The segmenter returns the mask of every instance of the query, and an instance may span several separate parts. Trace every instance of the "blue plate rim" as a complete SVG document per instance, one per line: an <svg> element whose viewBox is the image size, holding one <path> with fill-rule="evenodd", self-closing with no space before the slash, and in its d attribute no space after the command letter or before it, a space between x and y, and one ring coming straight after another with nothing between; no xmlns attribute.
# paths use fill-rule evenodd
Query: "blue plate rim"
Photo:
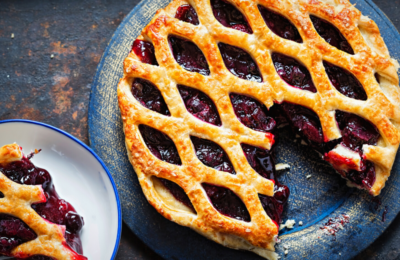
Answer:
<svg viewBox="0 0 400 260"><path fill-rule="evenodd" d="M26 123L33 124L45 127L55 131L64 135L71 139L80 145L93 155L101 165L107 174L112 185L116 199L118 211L118 226L117 237L112 256L109 260L114 260L117 254L120 242L121 235L122 229L122 212L121 207L120 200L117 188L112 176L108 169L102 160L91 148L81 141L72 135L62 130L48 124L31 120L23 119L11 119L7 120L0 120L0 124L11 123Z"/></svg>

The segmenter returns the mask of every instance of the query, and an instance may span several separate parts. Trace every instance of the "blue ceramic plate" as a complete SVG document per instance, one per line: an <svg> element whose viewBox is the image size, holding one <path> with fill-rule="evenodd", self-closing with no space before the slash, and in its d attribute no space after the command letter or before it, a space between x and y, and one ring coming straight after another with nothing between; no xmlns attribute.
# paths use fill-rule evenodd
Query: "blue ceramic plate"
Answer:
<svg viewBox="0 0 400 260"><path fill-rule="evenodd" d="M43 149L40 153L34 156L32 160L34 164L49 171L51 175L58 194L72 204L79 214L84 218L85 224L81 232L81 236L84 255L91 260L111 260L115 258L118 249L121 232L122 218L121 207L117 189L111 175L102 161L89 147L68 133L49 125L34 121L17 119L0 121L0 147L6 144L15 143L23 147L23 153L28 154L36 149Z"/></svg>
<svg viewBox="0 0 400 260"><path fill-rule="evenodd" d="M389 225L400 210L399 196L400 176L400 158L396 159L391 177L379 198L381 205L364 192L348 188L339 176L314 153L304 153L304 147L291 141L288 133L281 133L277 150L277 162L286 162L292 166L291 170L280 175L280 182L290 187L291 194L283 220L290 218L304 222L302 226L296 225L294 229L282 231L280 235L282 242L277 248L277 252L283 256L283 245L289 246L290 252L284 259L349 259L357 255L375 240ZM93 83L89 109L89 130L91 146L104 160L115 180L121 196L124 220L134 233L158 254L167 259L263 259L251 253L232 250L210 241L186 227L182 227L165 219L150 206L144 196L135 174L127 158L116 92L118 81L123 76L122 64L134 40L151 19L157 10L166 6L170 0L144 0L131 11L116 31L101 60ZM377 23L393 57L400 60L400 35L385 15L369 0L353 0L359 9ZM341 216L346 213L350 218L350 222L334 236L325 234L321 227L330 220ZM386 221L381 221L386 207L387 208ZM305 177L311 175L310 180Z"/></svg>

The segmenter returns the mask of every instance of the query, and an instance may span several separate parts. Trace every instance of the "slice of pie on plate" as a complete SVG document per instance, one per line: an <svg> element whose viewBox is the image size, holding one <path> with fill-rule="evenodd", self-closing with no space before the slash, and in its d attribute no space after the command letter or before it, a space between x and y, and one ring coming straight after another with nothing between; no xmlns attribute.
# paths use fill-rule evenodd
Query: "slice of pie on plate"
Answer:
<svg viewBox="0 0 400 260"><path fill-rule="evenodd" d="M164 9L159 11L134 42L131 51L124 62L124 76L118 85L118 98L123 122L128 157L136 172L146 198L163 216L181 225L188 226L208 238L228 247L252 251L271 260L276 257L274 250L281 215L289 195L289 188L277 181L273 156L274 141L280 127L288 124L299 137L329 162L350 185L363 189L375 196L379 194L389 176L399 144L400 97L397 72L398 63L390 57L376 24L357 10L348 0L280 0L251 1L247 0L174 0Z"/></svg>
<svg viewBox="0 0 400 260"><path fill-rule="evenodd" d="M82 254L82 245L80 237L80 232L84 223L83 219L68 202L60 198L55 189L49 172L44 169L35 166L30 160L34 153L24 157L21 147L16 144L11 144L0 147L0 246L0 257L5 256L13 257L13 259L42 260L87 260ZM35 149L35 153L40 152Z"/></svg>

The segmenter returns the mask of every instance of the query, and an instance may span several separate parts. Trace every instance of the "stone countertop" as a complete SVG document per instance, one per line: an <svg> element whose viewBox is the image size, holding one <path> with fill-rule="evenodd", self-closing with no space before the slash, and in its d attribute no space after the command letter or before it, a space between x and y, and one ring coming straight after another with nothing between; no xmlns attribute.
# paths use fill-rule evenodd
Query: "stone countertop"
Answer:
<svg viewBox="0 0 400 260"><path fill-rule="evenodd" d="M112 35L122 20L135 6L140 0L78 0L62 1L36 0L24 1L0 0L0 120L18 118L29 119L43 122L65 130L88 144L88 126L87 122L89 98L92 80L101 57ZM383 259L387 260L400 259L400 217L399 215L382 236L357 257L356 260L374 259ZM161 259L146 246L129 230L127 226L123 225L121 242L116 260L154 260ZM400 10L400 0L373 0L382 9L395 25L400 30L400 22L397 17Z"/></svg>

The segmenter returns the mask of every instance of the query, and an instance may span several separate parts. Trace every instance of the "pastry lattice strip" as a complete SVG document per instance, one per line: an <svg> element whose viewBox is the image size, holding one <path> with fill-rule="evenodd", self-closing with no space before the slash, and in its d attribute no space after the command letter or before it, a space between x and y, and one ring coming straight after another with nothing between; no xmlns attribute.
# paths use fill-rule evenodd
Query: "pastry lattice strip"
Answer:
<svg viewBox="0 0 400 260"><path fill-rule="evenodd" d="M42 203L46 201L45 195L41 185L22 185L12 181L0 171L0 191L4 194L4 198L0 198L0 213L11 215L18 218L26 224L37 234L37 238L19 245L11 251L11 256L19 258L26 258L35 255L44 255L59 260L84 260L88 259L78 254L68 246L64 236L65 232L65 226L55 224L48 221L41 217L31 206L33 203ZM21 160L23 156L21 149L17 144L13 144L4 146L0 148L0 164L6 164L15 161Z"/></svg>
<svg viewBox="0 0 400 260"><path fill-rule="evenodd" d="M399 143L398 124L400 120L397 63L391 59L374 22L365 17L346 0L306 1L277 1L273 0L255 1L228 0L246 16L254 34L249 34L225 27L215 19L209 0L185 1L175 0L164 10L160 10L152 21L142 32L141 38L153 43L159 66L144 64L132 51L124 63L124 77L119 84L119 101L125 128L126 142L130 159L137 173L145 194L152 205L166 217L186 226L197 226L207 237L233 247L237 247L234 241L221 242L221 233L242 237L257 247L273 249L273 236L278 234L276 227L265 213L258 199L257 193L272 196L273 183L262 178L249 166L240 146L244 143L269 149L272 141L264 134L245 127L236 117L228 93L236 93L251 96L269 107L275 102L286 101L312 109L319 116L326 141L341 138L334 112L339 110L355 114L372 122L379 130L381 137L376 146L363 145L364 155L376 165L376 180L370 192L375 195L379 193L389 175ZM202 182L221 184L235 192L244 202L251 216L251 222L247 223L234 220L219 214L210 203L201 187ZM186 216L189 220L184 220L158 200L149 177L153 175L173 181L184 189L197 211L197 215ZM230 73L226 68L217 45L218 41L241 48L251 55L258 66L264 82L258 83L241 79ZM194 118L185 108L177 88L177 83L203 91L214 101L222 122L222 127L213 126ZM306 66L312 77L317 93L293 88L280 78L271 59L271 52L283 53L296 59ZM206 57L210 70L210 76L205 76L183 69L176 61L169 46L168 38L171 34L196 43ZM157 160L145 146L136 127L140 124L148 125L166 134L174 141L182 161L182 166L176 166ZM225 150L237 172L236 176L214 170L204 165L197 159L189 137L191 135L214 141ZM359 80L368 96L366 101L352 99L342 95L332 86L321 61L326 61L350 72ZM168 117L146 109L129 93L133 78L143 78L150 81L160 90L171 113ZM262 5L288 18L297 28L303 40L302 44L283 39L272 32L265 23L258 9L258 5ZM329 21L340 30L354 49L355 55L345 53L328 44L314 29L310 13ZM173 18L178 7L189 3L196 11L201 24L196 26ZM374 79L375 72L382 77L381 87ZM212 229L214 234L206 234L205 229ZM249 185L248 191L241 186Z"/></svg>

